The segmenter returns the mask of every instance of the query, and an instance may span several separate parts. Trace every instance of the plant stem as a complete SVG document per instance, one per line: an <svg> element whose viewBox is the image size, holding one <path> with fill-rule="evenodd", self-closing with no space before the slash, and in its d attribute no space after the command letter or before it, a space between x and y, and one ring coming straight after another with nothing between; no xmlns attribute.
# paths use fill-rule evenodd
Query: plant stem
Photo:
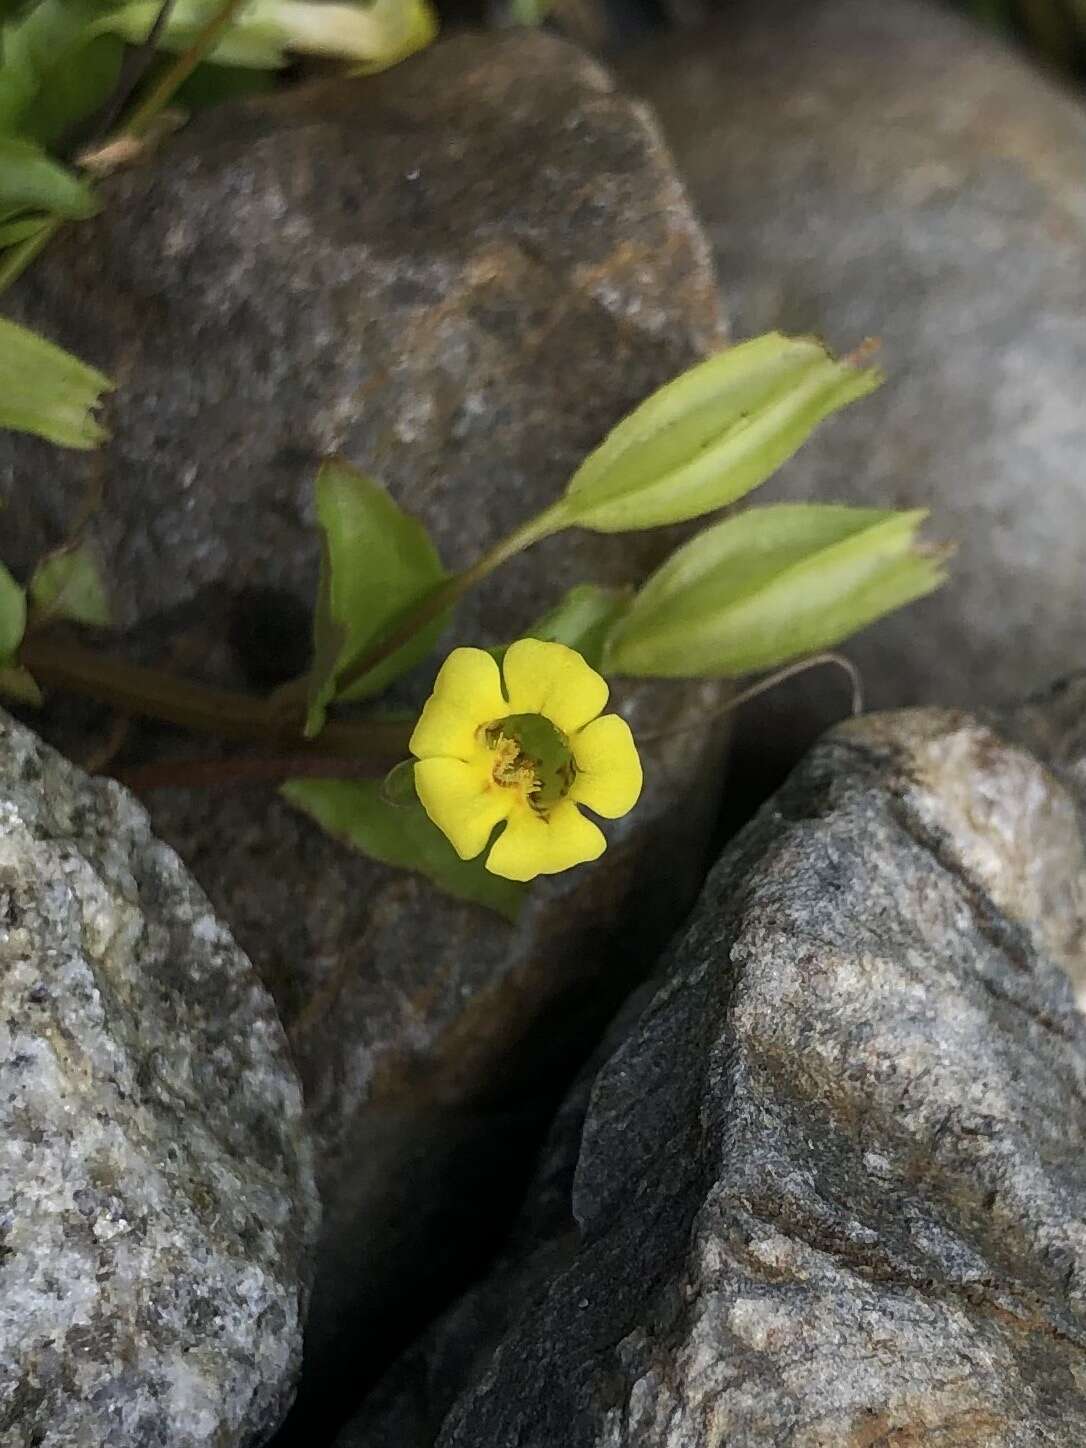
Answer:
<svg viewBox="0 0 1086 1448"><path fill-rule="evenodd" d="M440 616L471 588L519 552L562 528L564 521L559 502L530 519L497 544L466 570L454 575L423 599L403 618L398 626L363 653L337 680L337 692L341 695L404 645L422 628ZM289 685L282 697L290 702L295 695Z"/></svg>
<svg viewBox="0 0 1086 1448"><path fill-rule="evenodd" d="M122 128L121 134L138 137L144 134L153 120L169 103L176 92L211 50L246 0L226 0L202 28L193 42L166 70L131 114Z"/></svg>
<svg viewBox="0 0 1086 1448"><path fill-rule="evenodd" d="M162 0L159 9L151 28L143 42L128 49L125 55L117 85L86 131L82 150L86 150L111 132L116 122L154 63L158 41L169 19L175 0Z"/></svg>
<svg viewBox="0 0 1086 1448"><path fill-rule="evenodd" d="M19 661L40 683L106 703L123 713L153 718L220 738L290 744L292 749L309 756L386 763L405 757L412 723L382 719L356 723L330 721L313 741L299 737L305 714L305 678L294 681L268 700L176 678L166 672L112 658L73 643L28 633L19 652ZM338 682L341 693L392 654L472 587L517 553L564 526L560 502L520 526L466 570L450 578L416 606L393 631L362 655ZM217 763L224 776L229 760Z"/></svg>
<svg viewBox="0 0 1086 1448"><path fill-rule="evenodd" d="M306 753L297 755L250 755L221 758L169 760L107 772L138 794L161 788L214 788L242 783L262 784L298 777L335 778L374 778L386 772L384 765L378 766L373 759L334 757Z"/></svg>
<svg viewBox="0 0 1086 1448"><path fill-rule="evenodd" d="M328 724L317 741L298 738L298 724L276 715L265 701L245 694L178 679L162 671L109 658L79 645L44 637L27 637L19 652L19 660L40 683L106 703L125 713L158 719L187 729L231 739L286 743L301 753L384 762L404 757L412 723L384 719L353 723L334 721Z"/></svg>

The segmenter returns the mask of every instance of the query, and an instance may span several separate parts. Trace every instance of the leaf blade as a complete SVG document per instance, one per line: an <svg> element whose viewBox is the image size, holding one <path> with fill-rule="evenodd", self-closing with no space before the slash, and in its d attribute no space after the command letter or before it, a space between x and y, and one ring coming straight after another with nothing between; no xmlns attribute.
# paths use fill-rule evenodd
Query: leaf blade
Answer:
<svg viewBox="0 0 1086 1448"><path fill-rule="evenodd" d="M44 701L41 691L30 672L21 666L0 667L0 695L4 696L35 707L40 707Z"/></svg>
<svg viewBox="0 0 1086 1448"><path fill-rule="evenodd" d="M633 594L630 588L609 588L594 584L580 584L570 588L560 601L526 630L523 636L550 642L562 643L580 653L593 669L599 669L607 636L629 607Z"/></svg>
<svg viewBox="0 0 1086 1448"><path fill-rule="evenodd" d="M40 560L30 580L28 591L31 602L39 615L58 617L96 627L108 627L111 621L110 607L104 582L93 554L84 544L71 544L55 551Z"/></svg>
<svg viewBox="0 0 1086 1448"><path fill-rule="evenodd" d="M482 857L463 862L445 837L428 818L416 798L406 804L393 803L382 795L383 782L374 780L357 781L300 779L286 782L281 791L287 801L310 816L323 830L377 861L416 872L453 897L484 906L514 923L523 903L525 888L486 872Z"/></svg>
<svg viewBox="0 0 1086 1448"><path fill-rule="evenodd" d="M87 183L74 172L50 158L38 144L19 138L0 135L0 211L9 214L31 211L52 213L70 219L84 219L97 213L99 203Z"/></svg>
<svg viewBox="0 0 1086 1448"><path fill-rule="evenodd" d="M752 510L718 524L679 549L646 584L614 636L605 665L616 673L669 677L734 677L766 669L833 645L892 610L933 591L943 580L943 556L916 546L916 533L926 513L784 504ZM751 560L751 541L762 530L761 553Z"/></svg>
<svg viewBox="0 0 1086 1448"><path fill-rule="evenodd" d="M21 643L25 629L27 613L25 593L7 569L0 563L0 667L10 666Z"/></svg>
<svg viewBox="0 0 1086 1448"><path fill-rule="evenodd" d="M818 341L767 333L707 359L653 394L616 427L575 472L558 507L565 523L605 532L624 531L683 521L727 505L757 487L796 451L825 417L872 391L883 380L878 370L834 359Z"/></svg>
<svg viewBox="0 0 1086 1448"><path fill-rule="evenodd" d="M423 524L402 510L379 484L339 459L322 464L316 483L317 518L323 534L322 567L314 629L314 654L306 732L312 736L322 727L326 708L336 696L352 701L374 695L432 651L445 620L440 617L338 696L337 681L366 650L390 632L410 609L447 579L447 574Z"/></svg>
<svg viewBox="0 0 1086 1448"><path fill-rule="evenodd" d="M0 427L33 433L59 445L82 449L95 447L109 435L92 414L104 395L114 385L107 377L44 338L0 316Z"/></svg>

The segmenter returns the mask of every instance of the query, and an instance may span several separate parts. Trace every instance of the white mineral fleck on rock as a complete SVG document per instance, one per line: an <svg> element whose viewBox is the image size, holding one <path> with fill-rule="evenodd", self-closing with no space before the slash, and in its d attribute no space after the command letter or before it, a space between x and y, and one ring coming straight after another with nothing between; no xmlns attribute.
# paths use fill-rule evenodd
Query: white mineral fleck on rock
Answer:
<svg viewBox="0 0 1086 1448"><path fill-rule="evenodd" d="M276 1427L290 1401L298 1363L316 1207L299 1090L275 1013L249 962L214 918L177 856L153 838L143 811L117 785L88 779L11 720L0 714L0 1442L7 1448L224 1448L261 1441Z"/></svg>

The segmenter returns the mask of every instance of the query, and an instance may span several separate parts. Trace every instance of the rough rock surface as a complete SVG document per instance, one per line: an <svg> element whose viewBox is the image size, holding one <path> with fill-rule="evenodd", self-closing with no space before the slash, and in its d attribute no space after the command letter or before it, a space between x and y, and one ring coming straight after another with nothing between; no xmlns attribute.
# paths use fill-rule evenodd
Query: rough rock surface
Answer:
<svg viewBox="0 0 1086 1448"><path fill-rule="evenodd" d="M1086 683L1082 678L990 726L957 711L919 710L869 717L831 732L721 858L650 1002L595 1079L578 1145L579 1089L571 1099L528 1215L530 1251L469 1298L393 1373L367 1412L340 1440L341 1448L494 1448L707 1448L724 1443L825 1448L931 1443L986 1448L1072 1448L1086 1440L1086 1028L1068 978L1086 983L1086 853L1083 849ZM564 1211L553 1195L566 1173Z"/></svg>
<svg viewBox="0 0 1086 1448"><path fill-rule="evenodd" d="M1086 355L1086 115L1081 102L988 34L940 5L908 0L732 0L719 28L674 38L623 62L623 78L653 103L707 228L737 337L772 328L821 334L840 347L878 336L889 383L811 442L759 496L932 508L931 534L958 542L951 583L933 599L884 622L848 647L864 670L872 708L931 703L974 707L1017 699L1086 659L1080 620L1086 534L1079 525L1086 488L1086 411L1081 404ZM838 715L810 680L772 701L774 728L794 739Z"/></svg>
<svg viewBox="0 0 1086 1448"><path fill-rule="evenodd" d="M262 1442L281 1420L295 1388L317 1204L300 1092L275 1010L250 965L172 850L153 838L144 812L118 785L89 780L20 726L0 714L0 1439L7 1448L127 1448L137 1443L175 1448L228 1448Z"/></svg>
<svg viewBox="0 0 1086 1448"><path fill-rule="evenodd" d="M524 33L448 40L384 77L299 91L200 116L150 164L108 182L106 210L33 268L13 295L18 312L119 379L111 407L114 440L101 459L48 456L50 489L29 490L45 459L34 443L0 439L0 476L14 497L5 515L5 561L24 567L75 516L87 478L100 466L107 494L93 524L118 586L128 646L189 671L214 664L222 677L272 684L303 668L318 556L310 493L318 457L337 450L383 479L400 503L425 518L449 566L462 566L556 495L581 457L629 407L721 339L708 250L652 123L591 63L553 37ZM325 1248L306 1357L317 1372L333 1335L344 1327L348 1390L420 1320L521 1185L514 1166L553 1106L553 1068L646 966L697 890L716 793L703 783L719 752L694 725L713 691L668 687L628 690L618 702L641 731L687 730L647 751L648 790L599 865L540 888L517 928L339 848L265 789L148 796L157 830L179 849L276 994L302 1073L326 1210ZM638 578L674 540L661 533L615 539L577 533L548 541L493 578L460 612L457 640L507 641L577 581Z"/></svg>

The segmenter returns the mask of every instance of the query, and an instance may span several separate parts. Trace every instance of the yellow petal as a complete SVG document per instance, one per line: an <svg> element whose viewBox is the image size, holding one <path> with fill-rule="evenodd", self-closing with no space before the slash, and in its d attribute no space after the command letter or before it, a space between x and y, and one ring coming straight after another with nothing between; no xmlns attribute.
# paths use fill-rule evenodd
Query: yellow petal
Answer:
<svg viewBox="0 0 1086 1448"><path fill-rule="evenodd" d="M540 874L552 874L599 857L606 848L606 840L597 826L582 815L568 799L561 802L545 815L541 815L527 805L516 808L487 858L486 867L490 872L511 880L528 881Z"/></svg>
<svg viewBox="0 0 1086 1448"><path fill-rule="evenodd" d="M446 835L461 859L470 859L481 853L496 825L506 818L516 801L514 792L494 784L489 768L489 756L480 753L475 764L449 758L429 758L415 764L416 792L429 818Z"/></svg>
<svg viewBox="0 0 1086 1448"><path fill-rule="evenodd" d="M522 639L512 644L506 652L502 666L509 702L508 712L512 714L533 713L544 714L563 734L572 734L602 712L608 697L608 684L585 661L580 654L562 644L531 639Z"/></svg>
<svg viewBox="0 0 1086 1448"><path fill-rule="evenodd" d="M592 721L569 741L577 770L568 798L607 818L618 818L633 808L641 792L643 781L642 767L630 728L621 716L610 714Z"/></svg>
<svg viewBox="0 0 1086 1448"><path fill-rule="evenodd" d="M409 749L417 758L442 757L471 760L478 749L476 734L481 725L506 716L510 711L501 689L501 679L497 664L491 655L480 649L462 647L454 650L445 660L436 678L433 691L423 710L409 743Z"/></svg>

